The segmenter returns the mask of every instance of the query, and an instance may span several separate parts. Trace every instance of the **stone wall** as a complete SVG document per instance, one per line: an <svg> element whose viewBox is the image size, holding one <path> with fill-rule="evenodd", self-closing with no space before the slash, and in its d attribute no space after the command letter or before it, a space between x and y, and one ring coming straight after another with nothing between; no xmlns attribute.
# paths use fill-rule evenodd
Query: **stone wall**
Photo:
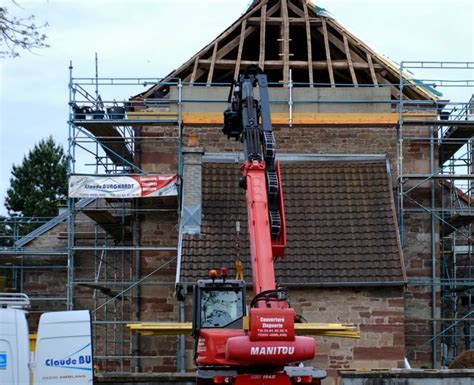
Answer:
<svg viewBox="0 0 474 385"><path fill-rule="evenodd" d="M318 338L319 352L315 364L329 369L331 375L335 376L335 370L347 367L389 367L400 366L405 353L404 346L414 347L430 337L429 325L431 298L426 288L417 288L409 285L404 300L402 288L306 289L291 289L292 304L308 321L321 322L352 322L360 324L362 336L361 340ZM397 181L397 130L395 126L366 127L353 126L349 127L330 126L322 127L308 127L296 126L292 128L275 126L278 153L335 154L386 154L390 161L394 186ZM140 319L144 321L178 321L178 309L174 294L174 284L176 268L176 251L147 250L140 253L139 277L154 273L140 285L138 296ZM142 168L147 171L163 173L178 172L178 157L177 126L168 125L161 127L146 127L141 130L137 148ZM425 215L412 215L405 220L405 247L404 254L407 267L408 278L428 278L431 266L431 254L429 248L430 229ZM143 246L164 246L177 245L178 233L178 212L149 212L145 211L137 218L139 225L138 245ZM177 337L141 337L139 341L140 355L151 357L141 359L141 371L175 371ZM186 146L192 133L197 135L200 146L208 152L242 152L241 143L226 139L219 128L202 125L183 128L183 141ZM413 141L405 146L405 163L407 172L426 172L428 159L426 144ZM37 276L40 272L31 272L25 281L35 293L41 294L43 286L33 286L46 283L46 292L57 292L65 289L65 276L54 275L49 270L49 275ZM84 286L78 292L78 304L83 307L90 307L93 290ZM86 255L77 258L78 270L90 276L92 258ZM408 355L417 364L425 363L430 354L430 345L418 353ZM143 209L156 208L155 201L144 204ZM425 135L424 129L413 130L413 135ZM67 239L63 236L60 243L65 246ZM193 343L188 339L187 348Z"/></svg>
<svg viewBox="0 0 474 385"><path fill-rule="evenodd" d="M348 127L336 126L295 126L291 128L284 126L274 126L277 146L277 154L291 153L308 154L386 154L390 163L395 202L398 202L397 126L388 126L370 127L352 126ZM431 358L431 344L424 344L431 336L431 287L425 286L408 285L406 292L406 328L405 332L407 349L406 353L414 366L429 365ZM419 279L427 280L431 277L430 216L425 214L407 214L404 219L404 255L408 280ZM429 173L429 142L419 140L419 138L429 138L429 130L426 126L405 128L404 136L408 139L404 142L403 161L404 174L414 174ZM204 148L206 152L242 152L242 143L225 138L219 127L202 125L183 128L183 141L186 145L192 136L197 136L199 146ZM419 186L411 193L411 197L425 205L429 202L429 187L426 183ZM169 127L154 127L155 135L168 136L173 129ZM419 181L408 181L405 188L409 188ZM162 150L153 146L153 152ZM440 255L436 250L436 259ZM155 155L159 160L161 155Z"/></svg>

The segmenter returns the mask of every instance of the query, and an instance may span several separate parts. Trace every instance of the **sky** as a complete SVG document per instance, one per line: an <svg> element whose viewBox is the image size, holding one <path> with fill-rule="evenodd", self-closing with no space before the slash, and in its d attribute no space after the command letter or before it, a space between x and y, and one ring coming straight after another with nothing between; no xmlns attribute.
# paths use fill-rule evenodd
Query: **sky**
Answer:
<svg viewBox="0 0 474 385"><path fill-rule="evenodd" d="M7 7L11 15L20 16L34 14L39 25L47 21L48 48L31 52L21 52L21 57L0 59L0 215L7 214L3 204L13 164L20 164L25 154L42 139L51 135L67 149L68 129L68 99L69 64L72 60L74 77L95 77L94 54L98 53L99 77L142 77L160 78L177 68L226 29L247 9L252 0L15 0L21 7L17 7L9 0L0 0L0 4ZM404 60L443 61L474 61L474 0L312 0L315 4L328 10L336 20L377 52L397 63ZM118 101L144 90L143 86L137 86L136 91L127 89L116 95ZM474 79L474 74L463 72L462 78ZM438 74L420 74L419 78L438 76Z"/></svg>

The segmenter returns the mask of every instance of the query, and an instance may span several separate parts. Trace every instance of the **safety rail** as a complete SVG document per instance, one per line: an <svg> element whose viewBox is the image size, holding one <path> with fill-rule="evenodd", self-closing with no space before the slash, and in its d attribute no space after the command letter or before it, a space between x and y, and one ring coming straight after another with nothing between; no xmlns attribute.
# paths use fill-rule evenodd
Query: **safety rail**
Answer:
<svg viewBox="0 0 474 385"><path fill-rule="evenodd" d="M0 293L0 308L6 308L25 309L30 307L31 305L29 297L23 293Z"/></svg>

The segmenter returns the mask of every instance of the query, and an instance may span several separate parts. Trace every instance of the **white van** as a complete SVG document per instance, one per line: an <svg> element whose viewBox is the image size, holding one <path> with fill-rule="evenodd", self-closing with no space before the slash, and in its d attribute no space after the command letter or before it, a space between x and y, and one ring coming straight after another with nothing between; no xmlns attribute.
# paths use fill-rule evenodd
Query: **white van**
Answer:
<svg viewBox="0 0 474 385"><path fill-rule="evenodd" d="M30 352L29 334L26 316L30 301L26 295L6 293L0 295L0 384L5 385L88 385L93 384L93 364L90 315L89 311L70 311L45 313L40 317L35 352Z"/></svg>

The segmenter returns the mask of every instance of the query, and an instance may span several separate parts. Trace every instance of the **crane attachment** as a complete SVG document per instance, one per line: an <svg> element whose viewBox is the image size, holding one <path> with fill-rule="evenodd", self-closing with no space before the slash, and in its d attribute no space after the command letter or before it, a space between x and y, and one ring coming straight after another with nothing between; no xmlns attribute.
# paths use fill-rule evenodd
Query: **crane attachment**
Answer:
<svg viewBox="0 0 474 385"><path fill-rule="evenodd" d="M196 340L196 363L199 369L197 377L198 383L206 384L208 379L227 378L225 383L290 385L294 383L305 383L318 384L327 374L323 371L293 365L315 358L316 350L315 340L310 337L296 336L295 329L296 312L289 306L287 290L276 284L274 264L275 260L283 258L286 245L286 230L283 195L279 162L276 158L276 147L271 118L267 77L257 66L250 66L232 86L229 96L229 107L224 113L224 124L223 131L227 136L243 143L245 160L241 167L242 173L240 184L246 191L249 242L252 265L252 273L254 297L250 304L249 317L246 317L245 294L245 282L237 280L227 280L227 270L221 271L221 278L214 269L210 279L197 281L194 290L193 333ZM248 327L242 327L248 319Z"/></svg>

